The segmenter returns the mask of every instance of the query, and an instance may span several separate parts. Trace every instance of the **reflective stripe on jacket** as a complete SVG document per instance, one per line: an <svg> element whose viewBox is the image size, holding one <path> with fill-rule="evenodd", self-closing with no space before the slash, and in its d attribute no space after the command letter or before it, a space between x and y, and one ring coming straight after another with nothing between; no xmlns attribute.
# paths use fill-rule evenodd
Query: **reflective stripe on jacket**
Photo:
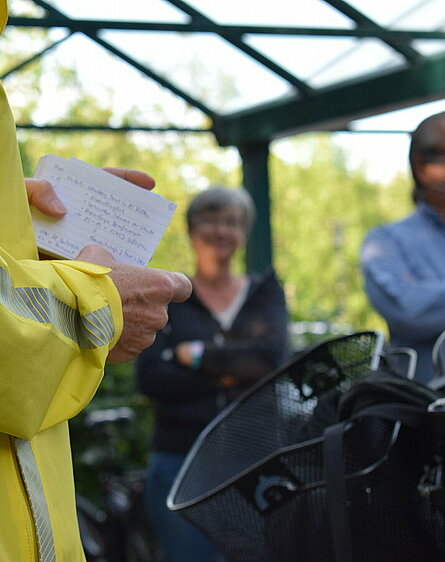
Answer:
<svg viewBox="0 0 445 562"><path fill-rule="evenodd" d="M13 120L4 91L0 88L0 390L0 562L76 562L84 560L76 517L73 479L67 420L77 414L92 398L102 377L105 360L109 350L117 340L123 327L120 298L105 268L81 262L59 261L38 262L32 227L23 180ZM6 20L6 1L0 0L0 31Z"/></svg>

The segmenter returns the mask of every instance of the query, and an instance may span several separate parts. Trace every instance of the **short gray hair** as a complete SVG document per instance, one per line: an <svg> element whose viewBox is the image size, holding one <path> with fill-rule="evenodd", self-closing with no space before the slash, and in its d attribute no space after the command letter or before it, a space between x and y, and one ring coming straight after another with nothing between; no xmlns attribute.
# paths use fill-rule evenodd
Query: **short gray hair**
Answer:
<svg viewBox="0 0 445 562"><path fill-rule="evenodd" d="M202 213L219 211L225 208L232 206L240 209L243 214L245 231L248 233L255 219L255 207L252 198L245 188L241 187L232 189L219 185L214 185L194 196L190 203L186 212L186 219L189 232L192 230L194 225L199 221L199 217Z"/></svg>

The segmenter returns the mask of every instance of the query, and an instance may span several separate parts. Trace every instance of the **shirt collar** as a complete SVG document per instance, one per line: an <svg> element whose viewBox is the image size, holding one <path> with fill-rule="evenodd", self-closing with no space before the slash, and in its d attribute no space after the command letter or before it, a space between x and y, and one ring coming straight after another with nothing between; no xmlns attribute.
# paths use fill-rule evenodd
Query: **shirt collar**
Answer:
<svg viewBox="0 0 445 562"><path fill-rule="evenodd" d="M423 201L417 204L417 211L427 219L445 228L445 220L441 216L436 210L435 208Z"/></svg>

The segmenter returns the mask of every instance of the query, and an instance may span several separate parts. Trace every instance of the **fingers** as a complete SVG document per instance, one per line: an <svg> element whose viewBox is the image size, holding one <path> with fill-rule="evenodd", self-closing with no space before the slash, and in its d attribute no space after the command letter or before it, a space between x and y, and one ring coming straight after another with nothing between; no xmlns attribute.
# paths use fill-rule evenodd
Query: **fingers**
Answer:
<svg viewBox="0 0 445 562"><path fill-rule="evenodd" d="M158 287L159 295L163 294L165 299L166 303L173 302L182 302L186 300L190 297L192 290L192 286L191 282L187 276L181 273L173 272L168 272L160 269L150 268L136 268L144 270L147 277L147 283L151 286L150 290L152 291L154 287Z"/></svg>
<svg viewBox="0 0 445 562"><path fill-rule="evenodd" d="M110 361L129 361L154 342L157 331L161 330L168 322L167 306L172 301L179 302L188 298L192 290L191 282L182 274L153 269L121 266L114 267L110 275L120 293L123 308L124 328L120 339L109 355Z"/></svg>
<svg viewBox="0 0 445 562"><path fill-rule="evenodd" d="M45 215L51 216L56 218L64 216L68 210L57 196L49 181L32 178L25 178L25 185L29 203Z"/></svg>
<svg viewBox="0 0 445 562"><path fill-rule="evenodd" d="M175 348L175 355L178 362L183 365L190 366L192 362L192 358L189 351L189 346L188 342L180 342Z"/></svg>
<svg viewBox="0 0 445 562"><path fill-rule="evenodd" d="M101 169L128 181L145 189L149 189L150 190L154 188L155 182L153 178L147 174L143 172L138 170L118 168L114 167L104 167Z"/></svg>
<svg viewBox="0 0 445 562"><path fill-rule="evenodd" d="M119 264L115 261L112 254L102 246L91 244L83 248L79 253L75 259L109 267L113 269L112 278L114 277L119 285L121 278L125 277L125 284L131 277L135 282L138 278L142 289L145 284L158 287L160 299L164 298L166 303L172 302L181 302L189 298L192 290L192 286L190 281L183 273L174 273L156 269L141 268Z"/></svg>
<svg viewBox="0 0 445 562"><path fill-rule="evenodd" d="M173 302L182 302L186 300L190 297L192 290L192 286L191 282L184 274L178 273L170 273L174 287L173 290L173 294L170 300Z"/></svg>
<svg viewBox="0 0 445 562"><path fill-rule="evenodd" d="M77 259L105 266L111 269L110 275L121 297L122 309L124 324L121 337L109 355L109 361L120 362L132 360L144 349L153 343L157 332L165 326L168 320L167 307L170 302L181 302L187 299L192 291L192 286L190 281L184 274L167 272L162 270L131 266L115 262L111 253L98 245L91 245L82 249L78 255Z"/></svg>

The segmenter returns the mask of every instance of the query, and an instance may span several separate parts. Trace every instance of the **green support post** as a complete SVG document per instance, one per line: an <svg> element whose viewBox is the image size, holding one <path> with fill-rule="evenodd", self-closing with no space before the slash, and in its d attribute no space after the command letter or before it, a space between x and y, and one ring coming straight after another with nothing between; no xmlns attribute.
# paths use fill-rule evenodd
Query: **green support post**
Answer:
<svg viewBox="0 0 445 562"><path fill-rule="evenodd" d="M262 272L272 265L272 251L270 217L269 177L268 168L269 142L262 142L238 147L242 159L243 181L244 186L253 198L256 208L256 219L247 244L246 259L247 272Z"/></svg>

